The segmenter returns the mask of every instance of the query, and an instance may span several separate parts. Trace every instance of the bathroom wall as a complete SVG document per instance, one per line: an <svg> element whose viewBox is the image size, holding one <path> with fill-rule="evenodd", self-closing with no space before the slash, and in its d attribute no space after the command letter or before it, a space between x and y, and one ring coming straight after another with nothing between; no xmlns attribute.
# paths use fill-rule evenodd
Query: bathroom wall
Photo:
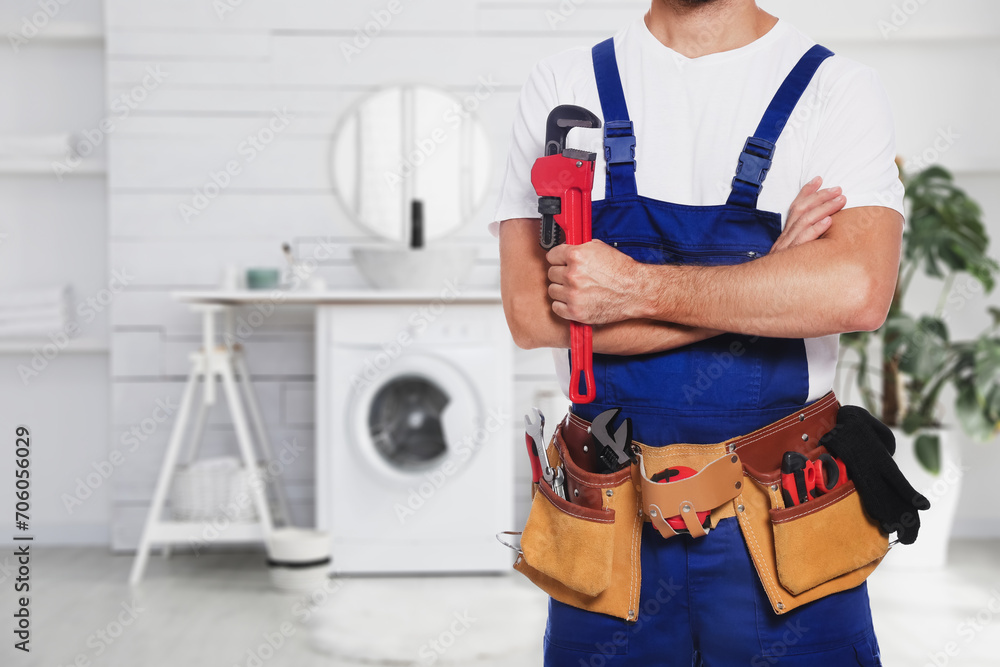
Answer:
<svg viewBox="0 0 1000 667"><path fill-rule="evenodd" d="M126 115L107 133L107 272L89 277L85 290L97 290L117 272L128 283L111 304L108 331L95 330L96 349L108 340L110 367L100 355L68 357L62 368L80 414L45 413L55 456L63 457L56 488L69 490L112 450L122 450L124 461L79 512L71 515L59 504L47 509L50 521L66 527L52 536L105 542L110 521L113 546L121 550L135 546L169 433L170 419L157 421L180 396L190 352L199 344L199 320L169 296L172 291L217 286L226 266L281 266L280 243L290 241L297 254L309 256L320 241L340 248L319 270L331 286L363 285L347 254L350 244L371 239L345 215L332 194L328 161L331 136L342 113L363 95L388 84L418 82L441 87L469 101L490 133L494 150L489 157L498 183L517 92L536 59L570 47L595 43L644 11L643 2L593 3L586 0L368 1L353 2L230 0L107 0L104 5L106 116ZM1000 95L989 78L1000 55L1000 11L987 0L811 3L771 0L760 4L837 51L876 67L890 93L896 114L900 155L943 162L983 202L994 235L1000 234L1000 166L994 153L1000 131L989 115ZM285 475L298 523L312 521L313 347L310 310L281 308L247 338L245 346L274 442L302 442L308 448ZM105 251L88 245L104 229L103 176L93 160L71 177L81 185L53 189L29 177L4 175L4 188L17 208L38 200L59 208L60 226L49 230L23 221L15 228L37 242L84 223L94 228L76 247L90 259ZM38 102L6 113L12 132L25 131L52 109L77 109L80 102L66 91L99 85L100 63L75 70L94 56L94 46L78 54L63 46L39 51L39 69L63 82ZM1000 447L963 443L968 480L958 527L961 534L1000 534L1000 510L988 501L989 471L1000 464ZM537 400L558 406L548 352L517 353L515 415ZM475 285L495 284L498 274L496 243L486 232L496 190L455 238L480 246ZM236 452L224 406L211 418L203 454ZM4 394L22 411L57 394L24 392L8 372L0 382ZM244 143L277 116L292 118L285 129L250 159ZM954 332L982 324L978 299L949 314ZM527 514L527 467L522 439L515 438L520 489L518 517ZM77 131L99 128L100 109L63 121ZM242 168L214 197L213 179L233 160ZM70 254L53 272L89 273ZM40 76L16 79L19 95L30 95ZM384 24L365 40L364 26L380 19ZM11 22L32 11L33 3L22 3ZM4 359L5 368L15 368L23 351ZM110 403L110 425L99 416Z"/></svg>

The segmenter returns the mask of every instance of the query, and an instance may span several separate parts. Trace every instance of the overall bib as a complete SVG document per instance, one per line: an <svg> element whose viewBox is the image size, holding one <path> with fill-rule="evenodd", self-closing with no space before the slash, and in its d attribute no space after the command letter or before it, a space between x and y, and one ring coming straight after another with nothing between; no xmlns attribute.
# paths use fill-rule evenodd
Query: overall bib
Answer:
<svg viewBox="0 0 1000 667"><path fill-rule="evenodd" d="M642 528L640 618L634 623L576 608L551 599L545 641L547 667L635 665L777 666L880 665L865 585L822 598L779 617L772 613L735 518L725 518L704 538L680 536L665 541L648 521ZM641 262L659 264L733 265L766 255L781 232L781 215L757 209L758 197L774 154L775 143L820 64L833 53L818 45L808 51L785 79L737 161L731 194L725 206L691 206L659 201L639 195L636 185L635 136L626 105L612 39L593 47L594 68L605 122L606 197L593 203L592 235ZM802 408L808 400L809 380L804 341L728 334L666 352L628 357L594 355L597 396L593 404L574 404L571 411L588 421L609 408L622 407L621 418L632 417L634 439L651 446L716 443L757 429Z"/></svg>

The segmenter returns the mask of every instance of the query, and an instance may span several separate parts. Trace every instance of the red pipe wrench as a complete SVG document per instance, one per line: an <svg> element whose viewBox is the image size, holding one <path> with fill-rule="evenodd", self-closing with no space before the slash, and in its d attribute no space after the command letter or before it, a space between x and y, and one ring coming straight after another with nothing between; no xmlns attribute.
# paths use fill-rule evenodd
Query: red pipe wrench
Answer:
<svg viewBox="0 0 1000 667"><path fill-rule="evenodd" d="M591 241L591 196L597 154L566 148L566 138L572 127L601 128L601 121L591 112L581 107L562 104L551 111L547 120L545 156L537 159L531 171L531 181L539 198L539 211L542 215L540 246L548 250L563 242L573 246ZM574 403L590 403L597 397L593 370L592 327L571 321L571 357L570 398Z"/></svg>

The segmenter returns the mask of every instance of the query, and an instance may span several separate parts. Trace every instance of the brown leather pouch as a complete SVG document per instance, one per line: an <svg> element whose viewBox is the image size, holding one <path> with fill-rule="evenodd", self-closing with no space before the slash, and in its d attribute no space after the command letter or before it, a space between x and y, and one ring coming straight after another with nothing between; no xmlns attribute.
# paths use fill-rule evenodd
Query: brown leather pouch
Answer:
<svg viewBox="0 0 1000 667"><path fill-rule="evenodd" d="M640 564L639 544L642 522L637 494L629 468L611 475L594 474L580 467L567 452L581 450L578 443L570 444L563 438L561 424L549 445L549 463L564 465L568 500L560 498L543 481L537 485L528 519L521 537L521 551L513 567L555 599L575 607L634 621L639 602Z"/></svg>
<svg viewBox="0 0 1000 667"><path fill-rule="evenodd" d="M888 550L888 538L864 511L852 481L828 493L795 507L785 508L780 485L780 466L762 473L746 464L753 456L744 456L745 482L741 493L734 501L740 526L764 589L776 614L782 614L811 601L860 585L875 569ZM814 448L805 452L812 459L825 452L825 448Z"/></svg>

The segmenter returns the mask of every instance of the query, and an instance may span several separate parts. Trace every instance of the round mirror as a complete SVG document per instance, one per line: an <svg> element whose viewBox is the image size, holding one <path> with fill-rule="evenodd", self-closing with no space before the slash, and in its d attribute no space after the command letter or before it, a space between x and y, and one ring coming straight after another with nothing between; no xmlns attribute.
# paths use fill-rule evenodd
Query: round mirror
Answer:
<svg viewBox="0 0 1000 667"><path fill-rule="evenodd" d="M478 101L474 96L462 101L443 91L423 86L401 86L382 90L365 98L345 115L333 140L331 163L334 190L353 219L377 235L390 240L409 241L413 201L422 202L423 235L427 240L444 236L467 222L480 204L488 188L490 156L488 135L473 113Z"/></svg>

